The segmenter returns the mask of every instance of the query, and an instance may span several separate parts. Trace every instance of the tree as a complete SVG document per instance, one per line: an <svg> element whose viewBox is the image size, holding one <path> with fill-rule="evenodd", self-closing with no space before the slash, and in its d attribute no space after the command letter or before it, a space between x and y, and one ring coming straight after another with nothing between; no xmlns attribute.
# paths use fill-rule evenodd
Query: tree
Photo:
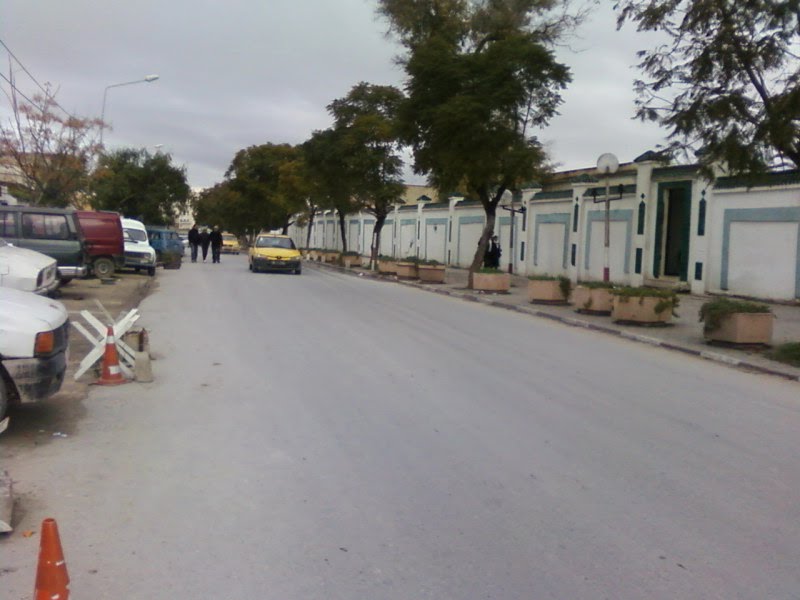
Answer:
<svg viewBox="0 0 800 600"><path fill-rule="evenodd" d="M237 219L244 219L247 223L246 229L251 239L260 231L280 228L285 233L291 223L292 216L302 210L305 200L305 190L297 175L302 169L302 153L301 148L287 144L276 144L268 143L240 150L236 155L226 173L227 185L229 190L238 194Z"/></svg>
<svg viewBox="0 0 800 600"><path fill-rule="evenodd" d="M344 133L335 127L320 131L315 131L310 139L303 144L303 149L310 185L316 203L320 208L337 210L343 252L348 250L345 222L345 216L359 209L360 205L354 194L354 176L347 163L345 156L346 150Z"/></svg>
<svg viewBox="0 0 800 600"><path fill-rule="evenodd" d="M130 217L139 219L147 223L168 225L173 223L178 211L184 207L190 196L190 189L186 180L185 169L174 166L169 154L159 153L152 155L143 149L126 148L115 151L101 156L91 182L92 197L91 202L92 207L98 210L113 210Z"/></svg>
<svg viewBox="0 0 800 600"><path fill-rule="evenodd" d="M800 63L797 52L800 44L800 6L796 0L622 0L614 6L619 11L618 28L628 21L636 23L639 31L664 31L670 42L640 53L640 68L649 79L636 81L638 118L657 122L669 129L670 151L696 151L698 159L708 173L712 164L723 161L733 173L761 172L776 164L789 162L800 168Z"/></svg>
<svg viewBox="0 0 800 600"><path fill-rule="evenodd" d="M376 217L371 248L371 263L375 263L379 250L382 227L394 203L398 202L404 188L401 176L403 163L401 158L396 119L403 97L402 92L395 87L374 85L362 82L352 88L346 97L334 101L327 107L335 120L335 128L340 134L341 155L352 184L351 192L359 205Z"/></svg>
<svg viewBox="0 0 800 600"><path fill-rule="evenodd" d="M560 92L570 80L569 68L556 61L551 46L581 19L581 14L570 15L558 0L380 0L380 11L388 18L391 29L408 51L403 63L407 75L405 100L400 110L401 136L413 149L415 172L428 175L430 183L445 192L463 187L481 202L486 215L486 223L470 268L469 285L473 274L480 266L496 223L496 209L505 192L534 177L546 168L546 153L537 139L528 134L528 127L543 127L556 112L561 100Z"/></svg>
<svg viewBox="0 0 800 600"><path fill-rule="evenodd" d="M58 207L79 205L87 186L89 169L100 149L96 136L100 120L83 118L65 114L51 94L34 96L31 102L19 102L12 85L11 97L13 116L6 124L0 125L0 155L21 175L19 184L11 186L11 193L29 204Z"/></svg>

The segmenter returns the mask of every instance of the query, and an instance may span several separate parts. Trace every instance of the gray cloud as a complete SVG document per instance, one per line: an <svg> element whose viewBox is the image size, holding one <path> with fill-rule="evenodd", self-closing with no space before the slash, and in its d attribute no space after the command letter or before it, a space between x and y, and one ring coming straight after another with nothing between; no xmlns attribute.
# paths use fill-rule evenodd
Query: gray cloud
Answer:
<svg viewBox="0 0 800 600"><path fill-rule="evenodd" d="M105 135L106 145L154 148L157 143L180 164L185 164L192 186L207 186L219 181L236 151L249 145L271 142L299 143L331 123L325 107L360 81L400 85L403 74L393 61L400 48L384 35L387 26L376 17L374 2L367 0L238 0L111 1L4 0L0 37L40 81L49 81L59 88L58 101L67 109L83 116L100 116L104 87L158 73L159 81L109 89L106 116L114 128ZM646 43L631 27L617 33L610 5L598 8L572 45L578 52L562 50L558 56L573 68L574 81L565 94L561 113L540 136L551 148L554 160L567 168L592 166L599 154L611 150L627 161L661 141L664 133L652 126L632 121L635 51ZM18 86L29 96L36 87L22 72L15 73Z"/></svg>

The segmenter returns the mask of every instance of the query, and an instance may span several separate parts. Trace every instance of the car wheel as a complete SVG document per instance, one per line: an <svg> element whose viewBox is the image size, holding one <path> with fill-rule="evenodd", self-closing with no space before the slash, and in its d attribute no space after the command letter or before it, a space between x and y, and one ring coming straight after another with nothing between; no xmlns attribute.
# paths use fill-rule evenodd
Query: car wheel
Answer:
<svg viewBox="0 0 800 600"><path fill-rule="evenodd" d="M93 270L96 276L101 279L108 279L113 276L115 269L113 261L111 259L102 257L95 260L93 264Z"/></svg>
<svg viewBox="0 0 800 600"><path fill-rule="evenodd" d="M250 262L248 262L248 267L251 272L253 271L253 264Z"/></svg>
<svg viewBox="0 0 800 600"><path fill-rule="evenodd" d="M294 272L296 275L300 275L302 271L302 269L300 268L296 268Z"/></svg>
<svg viewBox="0 0 800 600"><path fill-rule="evenodd" d="M147 272L150 277L155 276L156 272L156 267L148 267Z"/></svg>

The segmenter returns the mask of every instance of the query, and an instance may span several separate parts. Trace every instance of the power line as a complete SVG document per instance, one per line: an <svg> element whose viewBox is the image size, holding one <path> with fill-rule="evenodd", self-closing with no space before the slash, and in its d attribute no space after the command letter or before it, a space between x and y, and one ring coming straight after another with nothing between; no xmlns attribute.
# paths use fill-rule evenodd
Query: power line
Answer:
<svg viewBox="0 0 800 600"><path fill-rule="evenodd" d="M0 73L0 77L8 83L13 89L15 91L32 105L36 107L41 111L44 112L44 109L31 99L22 92L19 89L12 81L1 72Z"/></svg>
<svg viewBox="0 0 800 600"><path fill-rule="evenodd" d="M57 107L68 116L72 115L67 111L56 101L54 96L52 96L48 89L41 84L39 82L17 57L5 43L1 38L0 40L0 44L5 48L8 53L39 88L44 93L46 97L50 98L56 107ZM25 96L15 86L15 90L30 102L32 101ZM10 82L7 78L3 77L7 81L13 86L14 84Z"/></svg>

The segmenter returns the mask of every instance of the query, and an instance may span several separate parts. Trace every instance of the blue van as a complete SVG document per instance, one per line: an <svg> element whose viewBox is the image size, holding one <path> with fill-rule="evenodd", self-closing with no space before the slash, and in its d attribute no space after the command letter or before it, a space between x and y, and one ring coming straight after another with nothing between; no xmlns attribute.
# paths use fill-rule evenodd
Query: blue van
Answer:
<svg viewBox="0 0 800 600"><path fill-rule="evenodd" d="M181 267L184 250L183 242L177 232L166 227L146 225L146 229L148 236L150 245L156 252L158 262L166 268L170 268L177 269Z"/></svg>

